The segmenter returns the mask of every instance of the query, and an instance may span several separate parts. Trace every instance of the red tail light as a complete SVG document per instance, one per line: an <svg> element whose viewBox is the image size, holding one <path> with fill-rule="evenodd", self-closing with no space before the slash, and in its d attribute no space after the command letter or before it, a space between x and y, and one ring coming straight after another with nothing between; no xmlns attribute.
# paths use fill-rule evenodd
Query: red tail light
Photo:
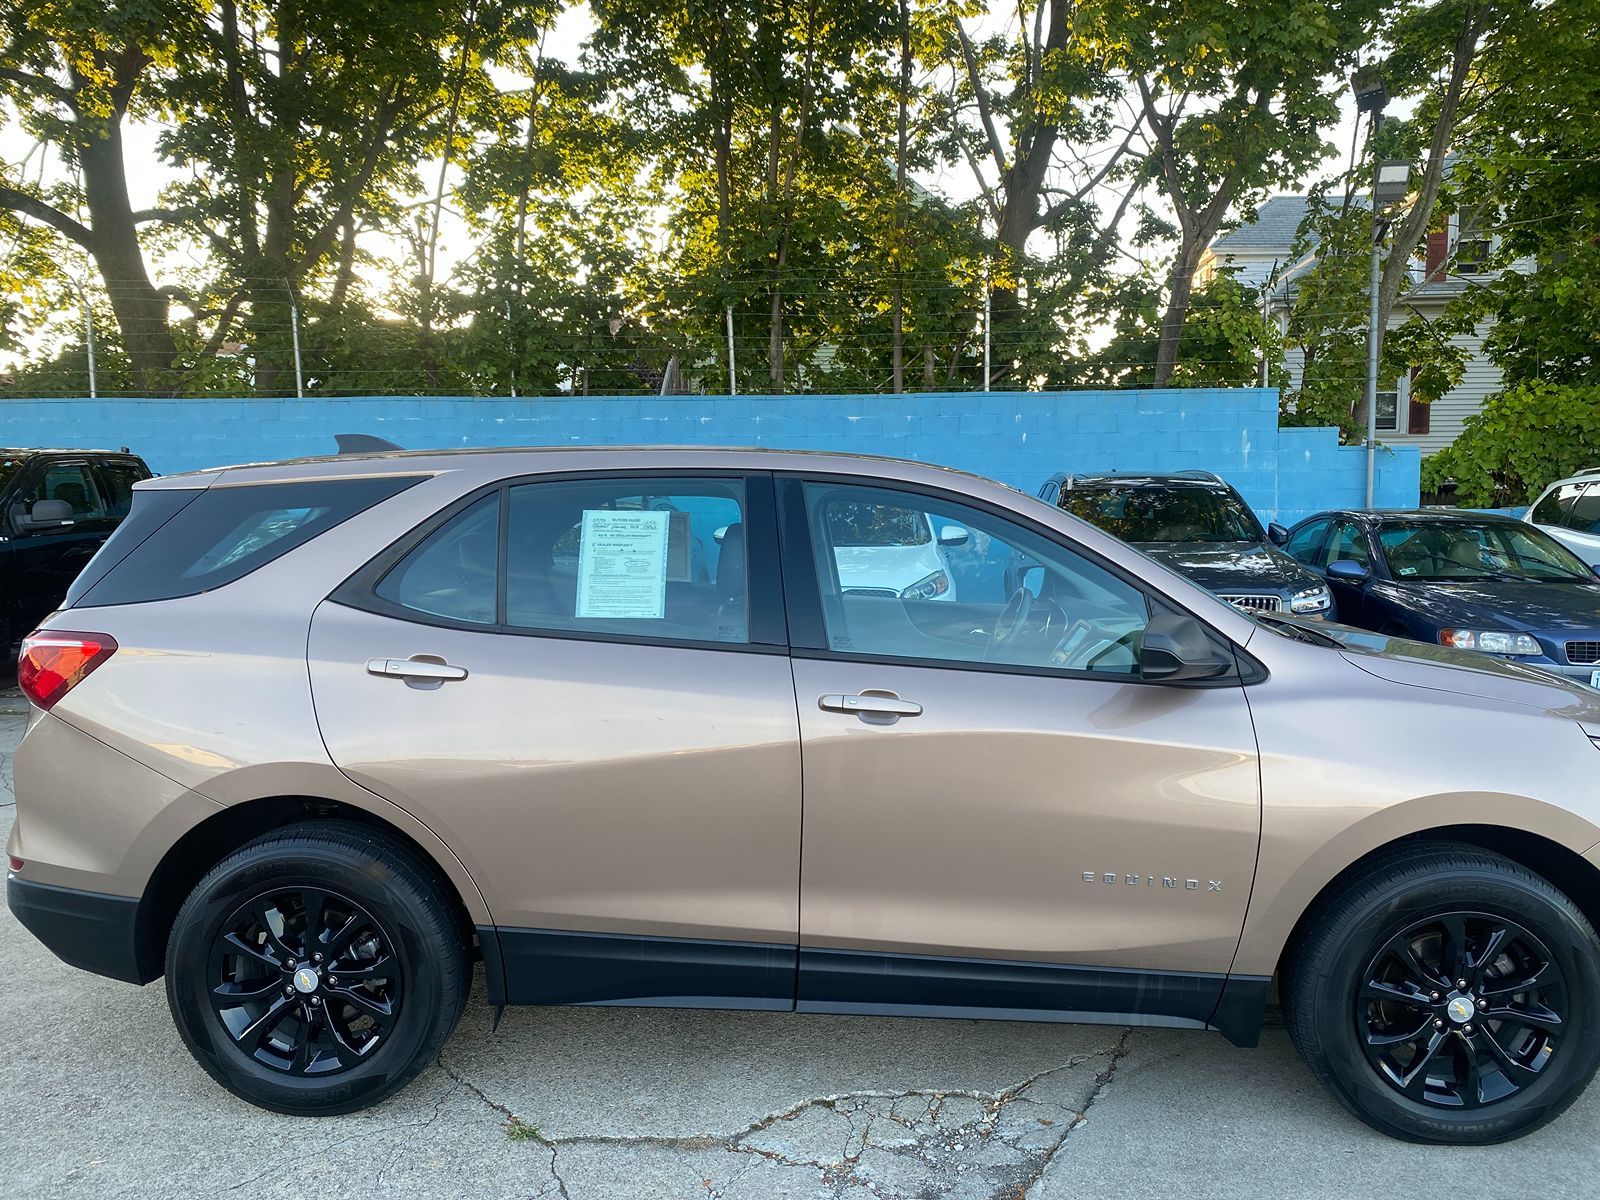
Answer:
<svg viewBox="0 0 1600 1200"><path fill-rule="evenodd" d="M49 709L114 653L118 647L114 638L105 634L48 630L35 632L24 639L18 659L18 685L29 700L43 710Z"/></svg>

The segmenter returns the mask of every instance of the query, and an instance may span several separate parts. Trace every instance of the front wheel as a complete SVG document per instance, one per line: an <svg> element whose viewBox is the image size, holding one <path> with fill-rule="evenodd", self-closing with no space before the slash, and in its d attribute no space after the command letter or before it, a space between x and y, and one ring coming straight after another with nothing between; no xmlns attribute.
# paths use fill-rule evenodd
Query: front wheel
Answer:
<svg viewBox="0 0 1600 1200"><path fill-rule="evenodd" d="M1483 1144L1518 1138L1555 1118L1582 1092L1600 1065L1600 942L1583 914L1550 883L1505 858L1464 844L1408 848L1374 864L1327 902L1291 957L1284 986L1285 1016L1292 1039L1315 1075L1359 1118L1389 1135L1420 1142Z"/></svg>
<svg viewBox="0 0 1600 1200"><path fill-rule="evenodd" d="M349 1112L375 1104L399 1090L436 1056L458 1020L467 993L469 966L463 927L425 863L399 839L357 823L328 820L289 826L249 843L214 867L197 886L178 914L167 949L165 984L178 1030L201 1066L227 1089L258 1106L289 1114L316 1115Z"/></svg>

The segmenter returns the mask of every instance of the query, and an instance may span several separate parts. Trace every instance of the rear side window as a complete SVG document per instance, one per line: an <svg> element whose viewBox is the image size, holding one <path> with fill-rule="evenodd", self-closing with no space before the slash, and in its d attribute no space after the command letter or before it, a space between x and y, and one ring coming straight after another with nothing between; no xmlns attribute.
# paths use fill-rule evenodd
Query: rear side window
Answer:
<svg viewBox="0 0 1600 1200"><path fill-rule="evenodd" d="M1589 483L1575 500L1565 522L1566 526L1575 530L1591 533L1600 532L1600 487Z"/></svg>
<svg viewBox="0 0 1600 1200"><path fill-rule="evenodd" d="M100 606L144 602L198 594L240 579L353 516L419 482L419 477L386 477L236 486L215 486L198 493L135 546L81 594L81 606ZM124 528L138 519L138 507Z"/></svg>
<svg viewBox="0 0 1600 1200"><path fill-rule="evenodd" d="M1561 525L1584 486L1580 484L1569 483L1550 490L1535 506L1531 514L1532 521L1539 524L1550 525Z"/></svg>
<svg viewBox="0 0 1600 1200"><path fill-rule="evenodd" d="M131 460L110 459L98 462L96 466L104 487L111 517L126 517L131 509L134 484L149 477L149 472L138 462Z"/></svg>

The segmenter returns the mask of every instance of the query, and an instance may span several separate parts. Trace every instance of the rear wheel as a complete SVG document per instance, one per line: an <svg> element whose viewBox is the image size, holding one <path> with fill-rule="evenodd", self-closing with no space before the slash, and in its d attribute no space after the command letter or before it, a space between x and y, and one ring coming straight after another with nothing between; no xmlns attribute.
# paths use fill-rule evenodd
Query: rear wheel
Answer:
<svg viewBox="0 0 1600 1200"><path fill-rule="evenodd" d="M1559 1115L1586 1087L1600 1063L1600 944L1584 915L1551 884L1509 860L1472 846L1410 847L1372 866L1327 903L1289 961L1284 990L1286 1022L1295 1045L1319 1079L1357 1116L1383 1132L1412 1141L1488 1144L1522 1136Z"/></svg>
<svg viewBox="0 0 1600 1200"><path fill-rule="evenodd" d="M463 925L427 866L410 846L381 832L349 821L315 821L288 827L257 839L218 864L197 886L179 912L166 953L167 996L178 1028L197 1060L219 1082L248 1101L275 1111L308 1115L347 1112L373 1105L399 1090L436 1056L459 1018L468 988L469 965Z"/></svg>

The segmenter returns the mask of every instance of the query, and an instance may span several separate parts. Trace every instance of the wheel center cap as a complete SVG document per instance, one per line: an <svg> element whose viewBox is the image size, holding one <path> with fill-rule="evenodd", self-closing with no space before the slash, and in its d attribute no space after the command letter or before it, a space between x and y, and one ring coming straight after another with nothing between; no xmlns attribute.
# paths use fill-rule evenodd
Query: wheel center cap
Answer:
<svg viewBox="0 0 1600 1200"><path fill-rule="evenodd" d="M1446 1011L1451 1020L1458 1024L1464 1024L1472 1020L1476 1013L1475 1005L1469 997L1463 996L1456 996L1449 1001L1446 1007Z"/></svg>
<svg viewBox="0 0 1600 1200"><path fill-rule="evenodd" d="M310 966L301 966L295 972L292 979L293 985L301 994L309 994L317 990L320 981L316 972Z"/></svg>

